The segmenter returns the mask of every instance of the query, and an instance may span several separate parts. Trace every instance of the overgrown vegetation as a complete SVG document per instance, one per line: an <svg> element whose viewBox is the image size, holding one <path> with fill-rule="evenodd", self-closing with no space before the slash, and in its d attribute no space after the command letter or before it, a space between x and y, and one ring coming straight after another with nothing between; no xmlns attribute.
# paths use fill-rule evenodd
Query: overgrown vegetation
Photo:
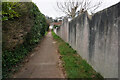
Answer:
<svg viewBox="0 0 120 80"><path fill-rule="evenodd" d="M6 2L2 4L3 12L2 18L3 20L3 42L2 47L3 45L2 52L2 72L3 78L7 78L12 76L10 74L16 71L18 64L22 62L25 57L25 55L26 57L31 50L32 50L45 34L45 33L48 29L48 24L46 22L45 16L40 12L38 8L34 3L30 2L11 3ZM14 46L13 48L11 45L15 45ZM15 5L10 5L13 4ZM12 47L8 47L10 46L11 46Z"/></svg>
<svg viewBox="0 0 120 80"><path fill-rule="evenodd" d="M21 15L17 14L19 13L14 10L15 8L16 10L16 6L19 7L19 4L15 2L14 3L12 2L6 3L8 2L4 2L2 5L2 21L8 20L9 19L13 19L15 17L19 17Z"/></svg>
<svg viewBox="0 0 120 80"><path fill-rule="evenodd" d="M54 25L53 29L54 27L54 29L59 27L61 26Z"/></svg>
<svg viewBox="0 0 120 80"><path fill-rule="evenodd" d="M64 63L63 65L66 71L68 79L69 78L89 78L91 80L103 80L103 77L98 73L84 60L78 55L76 51L71 48L72 47L68 45L70 44L64 42L63 40L52 31L53 38L56 40L59 46L59 48L58 48L60 53L62 57L62 59Z"/></svg>

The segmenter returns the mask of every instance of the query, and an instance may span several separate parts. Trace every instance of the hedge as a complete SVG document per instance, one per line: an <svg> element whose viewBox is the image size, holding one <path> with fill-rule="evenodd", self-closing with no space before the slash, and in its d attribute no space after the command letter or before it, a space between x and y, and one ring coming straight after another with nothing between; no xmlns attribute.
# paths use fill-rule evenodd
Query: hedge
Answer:
<svg viewBox="0 0 120 80"><path fill-rule="evenodd" d="M27 11L31 17L32 20L33 18L33 22L34 26L32 26L30 32L28 33L27 34L24 38L24 40L23 44L17 45L15 49L13 50L7 50L3 49L2 54L2 74L3 78L7 78L11 76L10 73L14 72L15 67L21 63L25 57L26 56L27 56L41 39L44 35L46 31L48 28L48 24L46 22L45 16L40 12L38 8L34 3L31 2L27 3L22 3L23 4L29 4L25 6L28 6L28 9L26 10L25 11ZM15 19L15 17L23 17L21 16L25 14L23 13L21 13L21 9L24 13L24 10L23 8L19 9L17 9L13 8L15 9L10 11L14 11L18 15L20 16L16 16L16 14L13 18L12 16L12 19ZM11 20L9 16L7 15L2 14L4 15L3 19L4 17L4 21L9 20ZM5 7L3 8L8 7L4 5L8 4L10 3L4 3L6 4L1 6ZM7 14L11 15L13 13L9 13L9 11L5 13L7 13ZM17 5L20 4L22 4L20 3L16 3ZM23 7L19 5L20 6L15 6L18 7ZM8 17L6 20L5 17L8 16ZM31 5L32 7L32 8L30 7ZM2 46L4 46L3 44Z"/></svg>

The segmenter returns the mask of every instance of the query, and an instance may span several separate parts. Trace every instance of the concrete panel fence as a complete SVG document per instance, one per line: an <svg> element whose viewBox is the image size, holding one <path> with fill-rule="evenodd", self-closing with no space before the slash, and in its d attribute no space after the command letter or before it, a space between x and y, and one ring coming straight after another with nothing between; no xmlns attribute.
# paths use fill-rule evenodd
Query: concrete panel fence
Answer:
<svg viewBox="0 0 120 80"><path fill-rule="evenodd" d="M118 51L119 47L118 41L120 35L117 33L119 33L120 23L120 3L119 3L115 5L103 10L91 16L86 12L69 22L67 18L64 19L62 24L61 27L57 28L56 30L56 34L61 37L64 41L68 42L76 51L77 49L78 54L90 64L95 70L103 75L103 77L108 78L117 78L119 77L118 70L118 60L119 62L118 54L120 54Z"/></svg>

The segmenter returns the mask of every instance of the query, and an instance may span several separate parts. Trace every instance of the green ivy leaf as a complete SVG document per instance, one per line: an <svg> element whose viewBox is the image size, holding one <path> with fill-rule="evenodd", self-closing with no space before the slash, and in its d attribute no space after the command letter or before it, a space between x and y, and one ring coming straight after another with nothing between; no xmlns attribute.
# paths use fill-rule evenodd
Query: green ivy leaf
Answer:
<svg viewBox="0 0 120 80"><path fill-rule="evenodd" d="M2 18L3 21L8 20L8 16L7 18L6 16Z"/></svg>

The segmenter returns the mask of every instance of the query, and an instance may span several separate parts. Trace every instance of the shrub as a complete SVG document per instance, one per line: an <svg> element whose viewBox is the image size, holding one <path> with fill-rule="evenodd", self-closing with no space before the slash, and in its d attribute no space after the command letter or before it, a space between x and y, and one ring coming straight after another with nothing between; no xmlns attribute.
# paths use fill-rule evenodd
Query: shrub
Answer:
<svg viewBox="0 0 120 80"><path fill-rule="evenodd" d="M36 45L41 39L44 35L48 27L48 24L46 22L45 16L40 12L38 8L35 4L30 2L28 3L24 2L26 3L15 3L14 8L12 6L12 9L11 6L11 4L14 4L12 3L2 3L4 4L2 5L5 10L9 7L11 10L12 11L16 13L17 14L15 15L20 14L19 18L24 18L22 17L25 15L26 15L30 17L29 19L32 19L33 23L30 23L34 25L32 26L31 26L30 30L24 37L23 35L24 42L21 44L16 45L15 49L13 50L10 49L8 50L3 47L2 62L2 72L3 78L5 78L10 77L10 73L14 72L13 69L14 68L15 70L16 65L18 65L24 58ZM10 18L12 18L14 23L15 20L14 20L16 16L11 17L9 17L14 14L13 13L8 11L4 14L3 12L3 17L4 23L6 22L6 19L4 19L6 16L8 19L7 21L8 21L12 20ZM22 24L22 21L19 19L18 19L19 24ZM18 6L16 4L22 4ZM19 7L19 9L16 9L16 7ZM24 26L23 28L27 27L28 26ZM8 29L5 29L2 31L6 30ZM1 45L4 46L4 45L5 44ZM4 25L3 27L5 28ZM8 26L11 27L13 26ZM18 33L13 33L16 34ZM9 6L7 5L9 4ZM7 15L11 15L9 16ZM8 36L10 36L9 34ZM6 37L5 35L4 37ZM24 7L26 8L23 8Z"/></svg>
<svg viewBox="0 0 120 80"><path fill-rule="evenodd" d="M15 17L19 17L19 14L13 9L17 8L14 6L19 6L18 3L9 2L5 2L3 3L2 4L2 20L4 21L9 19L13 19Z"/></svg>

